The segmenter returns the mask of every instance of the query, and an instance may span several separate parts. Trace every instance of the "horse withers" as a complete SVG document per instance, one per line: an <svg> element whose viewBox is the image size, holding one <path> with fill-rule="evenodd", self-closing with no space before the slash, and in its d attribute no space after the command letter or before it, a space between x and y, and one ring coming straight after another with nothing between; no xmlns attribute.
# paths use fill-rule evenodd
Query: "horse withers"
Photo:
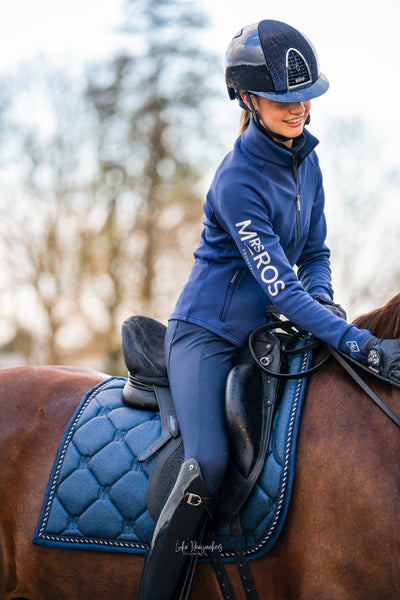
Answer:
<svg viewBox="0 0 400 600"><path fill-rule="evenodd" d="M310 378L298 442L296 473L289 512L280 537L268 553L248 563L258 600L400 600L400 464L400 430L368 397L333 360L324 369ZM0 371L0 600L25 599L30 600L107 600L114 597L129 600L135 597L144 558L138 555L63 549L32 545L31 541L60 439L67 424L85 392L106 378L104 374L76 369L45 367L25 367ZM400 337L400 293L384 307L357 321L358 326L368 328L377 337ZM210 564L198 564L191 599L221 599L222 595ZM396 414L400 415L400 389L367 376L368 384ZM238 600L245 598L235 564L226 564L226 570Z"/></svg>

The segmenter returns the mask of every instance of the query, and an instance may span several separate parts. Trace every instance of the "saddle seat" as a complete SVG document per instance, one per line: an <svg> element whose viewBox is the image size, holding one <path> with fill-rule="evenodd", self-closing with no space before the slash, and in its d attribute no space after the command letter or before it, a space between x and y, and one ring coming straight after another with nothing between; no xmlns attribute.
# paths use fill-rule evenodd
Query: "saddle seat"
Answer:
<svg viewBox="0 0 400 600"><path fill-rule="evenodd" d="M154 386L168 387L168 378L164 348L166 328L162 323L146 316L133 316L122 323L121 342L123 355L129 376L123 392L124 402L128 405L136 408L153 411L159 410L159 405L154 390Z"/></svg>

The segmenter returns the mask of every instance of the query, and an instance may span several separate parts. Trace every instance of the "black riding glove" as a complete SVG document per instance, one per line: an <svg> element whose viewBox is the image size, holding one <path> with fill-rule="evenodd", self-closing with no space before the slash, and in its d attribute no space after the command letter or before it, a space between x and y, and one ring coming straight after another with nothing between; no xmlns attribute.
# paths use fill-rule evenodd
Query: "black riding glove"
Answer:
<svg viewBox="0 0 400 600"><path fill-rule="evenodd" d="M373 369L374 369L383 376L400 383L400 347L398 339L379 339L371 335L365 341L362 345L360 350L366 357L366 363Z"/></svg>
<svg viewBox="0 0 400 600"><path fill-rule="evenodd" d="M329 300L321 296L317 295L313 297L315 299L323 305L335 315L345 320L347 319L347 317L346 313L342 307L338 304L335 303L331 300Z"/></svg>

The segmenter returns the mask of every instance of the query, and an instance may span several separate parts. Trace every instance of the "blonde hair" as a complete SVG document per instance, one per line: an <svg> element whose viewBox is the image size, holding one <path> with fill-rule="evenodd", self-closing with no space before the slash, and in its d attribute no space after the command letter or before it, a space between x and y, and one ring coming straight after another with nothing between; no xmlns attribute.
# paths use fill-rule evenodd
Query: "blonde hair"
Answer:
<svg viewBox="0 0 400 600"><path fill-rule="evenodd" d="M241 135L247 128L249 124L250 120L250 115L249 111L248 111L244 109L243 108L240 116L239 127L239 135Z"/></svg>

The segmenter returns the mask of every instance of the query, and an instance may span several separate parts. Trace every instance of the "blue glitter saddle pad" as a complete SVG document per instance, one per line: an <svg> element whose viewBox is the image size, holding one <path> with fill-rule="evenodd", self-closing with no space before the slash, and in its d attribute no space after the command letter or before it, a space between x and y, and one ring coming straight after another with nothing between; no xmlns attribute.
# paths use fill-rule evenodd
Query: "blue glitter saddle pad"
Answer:
<svg viewBox="0 0 400 600"><path fill-rule="evenodd" d="M159 414L126 407L121 400L125 378L111 378L101 383L86 394L67 427L61 441L46 491L40 516L34 534L33 543L48 546L137 553L145 553L151 540L154 524L146 506L146 489L150 473L156 456L144 462L138 462L137 457L159 437L161 431ZM215 524L215 539L224 562L233 560L235 548L240 545L249 559L258 557L270 549L280 533L287 513L293 481L297 439L307 379L287 380L281 402L277 410L264 467L254 488L240 512L242 537L233 539L227 526ZM311 353L291 357L290 372L296 373L310 367Z"/></svg>

